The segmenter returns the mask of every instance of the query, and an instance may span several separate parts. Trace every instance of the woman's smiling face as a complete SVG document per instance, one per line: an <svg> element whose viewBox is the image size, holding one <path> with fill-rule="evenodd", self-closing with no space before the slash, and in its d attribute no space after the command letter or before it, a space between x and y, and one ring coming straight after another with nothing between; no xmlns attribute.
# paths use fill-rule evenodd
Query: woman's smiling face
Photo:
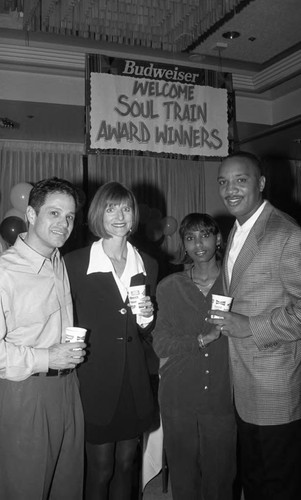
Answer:
<svg viewBox="0 0 301 500"><path fill-rule="evenodd" d="M106 232L109 236L114 236L123 237L127 236L131 229L133 224L133 210L131 206L126 202L121 202L120 204L110 203L107 207L104 213L103 222L104 228Z"/></svg>
<svg viewBox="0 0 301 500"><path fill-rule="evenodd" d="M203 228L189 230L185 233L184 238L184 246L188 256L192 259L194 263L207 262L215 258L216 248L219 243L221 238L219 234L216 235L207 229Z"/></svg>

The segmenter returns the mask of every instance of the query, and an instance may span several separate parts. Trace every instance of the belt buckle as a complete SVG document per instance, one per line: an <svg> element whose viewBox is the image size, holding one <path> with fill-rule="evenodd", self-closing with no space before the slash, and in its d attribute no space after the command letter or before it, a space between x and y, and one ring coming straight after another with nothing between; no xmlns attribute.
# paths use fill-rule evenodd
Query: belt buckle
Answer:
<svg viewBox="0 0 301 500"><path fill-rule="evenodd" d="M58 371L58 375L59 377L64 376L71 373L72 371L72 369L59 369Z"/></svg>

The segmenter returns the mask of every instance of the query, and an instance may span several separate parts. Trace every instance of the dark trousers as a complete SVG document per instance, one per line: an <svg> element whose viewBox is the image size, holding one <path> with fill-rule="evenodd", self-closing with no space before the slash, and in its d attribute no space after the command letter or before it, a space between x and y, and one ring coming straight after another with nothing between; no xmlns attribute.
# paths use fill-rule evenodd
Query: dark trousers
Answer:
<svg viewBox="0 0 301 500"><path fill-rule="evenodd" d="M30 377L23 381L0 380L0 498L4 500L81 500L83 491L84 445L84 429L83 414L78 387L78 382L75 372L62 377Z"/></svg>
<svg viewBox="0 0 301 500"><path fill-rule="evenodd" d="M238 437L241 461L241 477L245 500L294 500L301 499L301 419L291 423L280 425L259 426L244 422L237 414Z"/></svg>
<svg viewBox="0 0 301 500"><path fill-rule="evenodd" d="M233 486L236 470L236 427L234 415L218 416L197 414L192 412L191 414L180 415L179 413L173 417L168 417L162 414L164 437L164 445L166 453L170 477L173 500L233 500Z"/></svg>

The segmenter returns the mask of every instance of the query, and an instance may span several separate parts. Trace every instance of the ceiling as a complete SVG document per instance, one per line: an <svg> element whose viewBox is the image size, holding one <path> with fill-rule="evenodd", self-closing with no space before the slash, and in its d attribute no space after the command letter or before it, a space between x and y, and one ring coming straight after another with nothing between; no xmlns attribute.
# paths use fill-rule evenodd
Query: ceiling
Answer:
<svg viewBox="0 0 301 500"><path fill-rule="evenodd" d="M222 44L221 53L223 58L242 63L247 67L257 69L268 66L288 53L294 51L301 46L300 24L301 14L301 2L297 0L252 0L236 14L235 11L225 23L212 32L209 37L192 44L191 49L193 53L205 56L212 56L218 44ZM240 32L240 37L228 40L223 37L224 32ZM222 47L225 42L226 46Z"/></svg>
<svg viewBox="0 0 301 500"><path fill-rule="evenodd" d="M69 44L98 46L119 48L121 52L127 51L180 61L186 64L200 64L217 67L220 71L232 71L237 95L256 95L263 99L275 99L301 88L301 0L295 0L23 0L7 0L0 11L0 26L8 31L21 30L28 39L34 35L44 36L45 40L54 37L63 45ZM278 137L273 147L279 148L279 154L285 154L292 141L301 138L301 114L299 111L294 118L273 131ZM240 127L239 140L246 144L252 138L258 140L259 155L269 148L269 142L272 137L270 126L253 123ZM238 32L240 36L233 39L223 38L224 32ZM299 148L301 157L301 145L295 141L294 148Z"/></svg>
<svg viewBox="0 0 301 500"><path fill-rule="evenodd" d="M268 65L301 47L300 23L301 15L301 0L122 0L7 0L7 3L23 6L23 28L29 31L37 31L118 44L138 49L146 49L170 52L174 56L179 53L201 59L207 57L222 57L226 62L250 69L259 69ZM223 33L232 31L239 32L240 38L228 40L223 37Z"/></svg>

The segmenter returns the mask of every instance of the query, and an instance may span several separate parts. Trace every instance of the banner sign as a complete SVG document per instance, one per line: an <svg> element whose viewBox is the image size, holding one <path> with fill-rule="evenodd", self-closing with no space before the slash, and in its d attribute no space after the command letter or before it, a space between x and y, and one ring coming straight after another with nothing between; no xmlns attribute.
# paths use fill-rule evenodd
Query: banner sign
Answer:
<svg viewBox="0 0 301 500"><path fill-rule="evenodd" d="M122 74L90 72L90 149L111 149L134 150L187 155L210 156L228 156L227 89L201 85L202 70L174 66L125 60Z"/></svg>

